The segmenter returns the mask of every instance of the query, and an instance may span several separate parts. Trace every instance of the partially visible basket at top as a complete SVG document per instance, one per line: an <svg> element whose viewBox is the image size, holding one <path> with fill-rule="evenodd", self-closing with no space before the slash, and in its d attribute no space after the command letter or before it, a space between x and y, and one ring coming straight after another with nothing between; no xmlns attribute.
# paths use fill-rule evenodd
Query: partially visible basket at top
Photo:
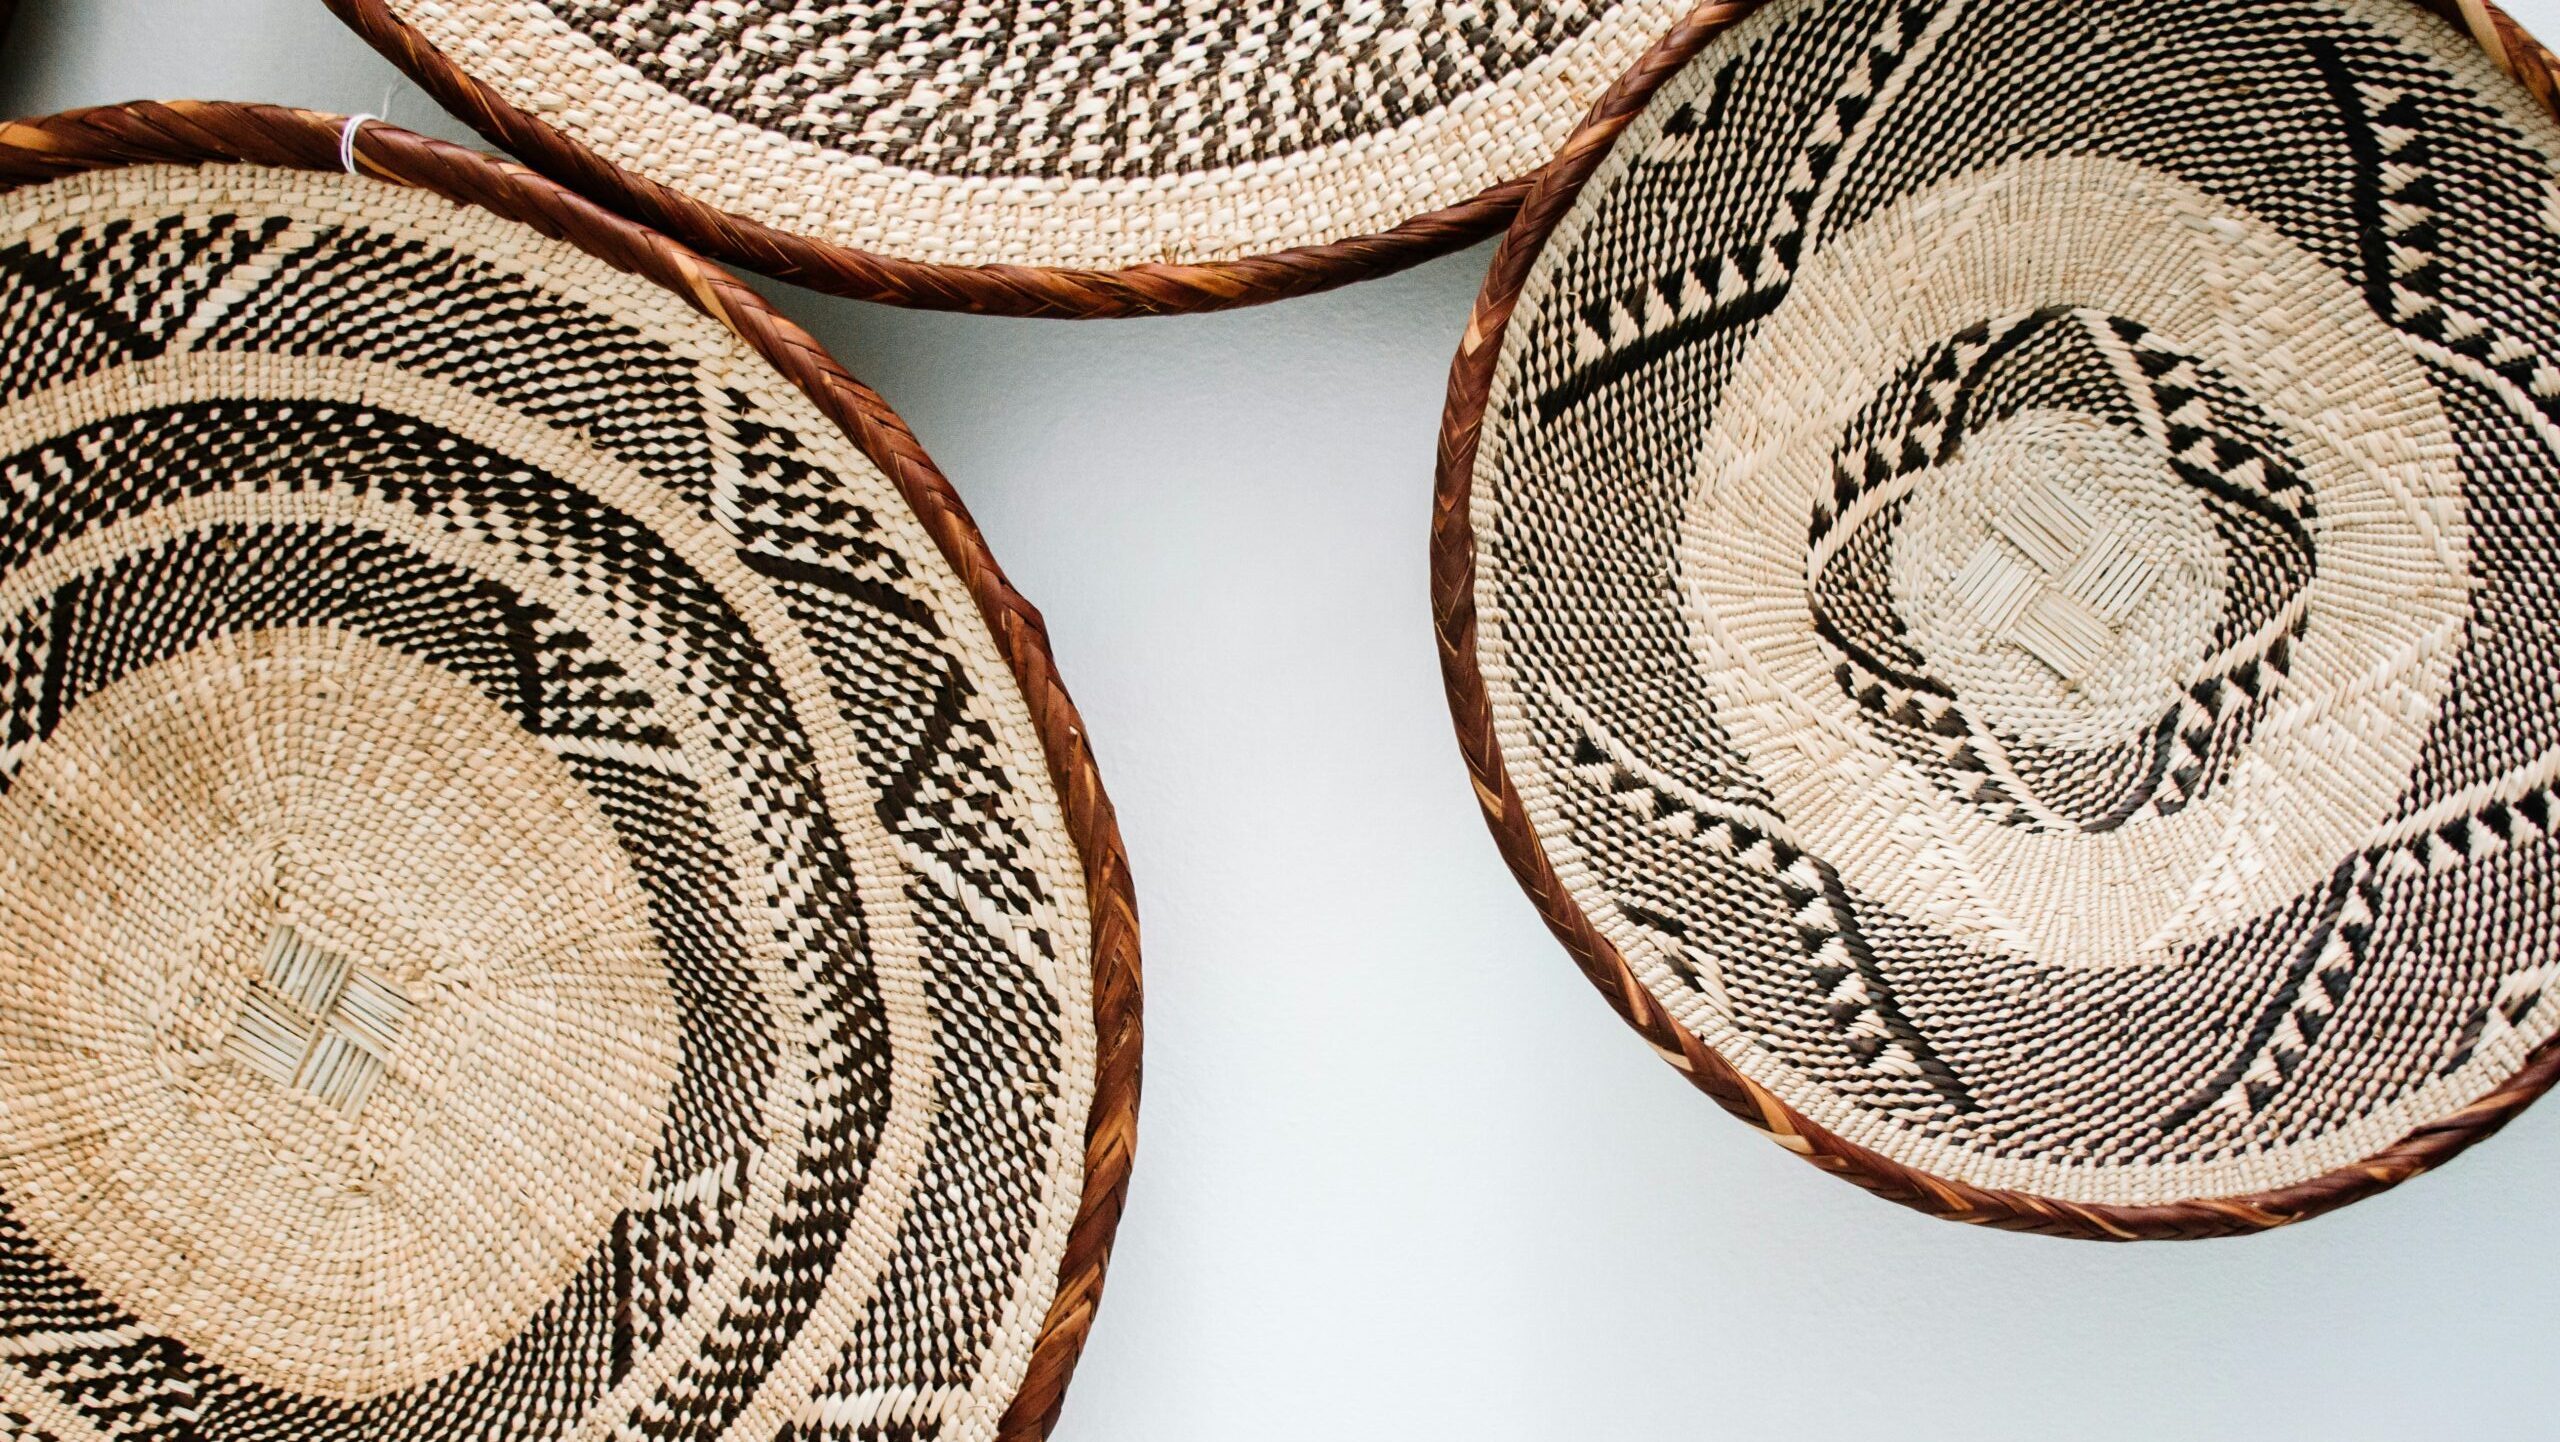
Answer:
<svg viewBox="0 0 2560 1442"><path fill-rule="evenodd" d="M346 20L456 112L554 177L725 258L792 281L865 299L1003 313L1086 316L1197 310L1261 302L1390 271L1491 234L1590 101L1697 0L1527 0L1518 4L1296 0L1148 8L1091 0L1015 6L920 6L876 0L813 9L776 0L713 7L659 0L575 4L480 0L329 0Z"/></svg>

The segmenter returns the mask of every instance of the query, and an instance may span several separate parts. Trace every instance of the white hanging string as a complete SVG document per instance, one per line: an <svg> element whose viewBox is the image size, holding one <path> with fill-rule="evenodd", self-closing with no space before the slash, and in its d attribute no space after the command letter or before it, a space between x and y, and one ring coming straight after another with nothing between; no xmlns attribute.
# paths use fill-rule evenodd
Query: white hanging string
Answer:
<svg viewBox="0 0 2560 1442"><path fill-rule="evenodd" d="M354 147L358 130L365 122L381 118L369 113L361 113L347 118L341 130L339 148L339 157L342 168L350 175L360 174Z"/></svg>

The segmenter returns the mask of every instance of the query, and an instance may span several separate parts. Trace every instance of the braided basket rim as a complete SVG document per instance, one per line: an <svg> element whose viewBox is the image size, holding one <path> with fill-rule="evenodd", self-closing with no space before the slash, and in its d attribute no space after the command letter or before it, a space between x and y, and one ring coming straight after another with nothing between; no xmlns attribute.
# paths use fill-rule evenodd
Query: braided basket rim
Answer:
<svg viewBox="0 0 2560 1442"><path fill-rule="evenodd" d="M1476 796L1502 855L1552 933L1619 1015L1701 1091L1789 1151L1880 1196L1937 1217L2000 1229L2093 1240L2185 1239L2261 1232L2333 1210L2431 1170L2496 1131L2560 1080L2560 1037L2541 1044L2516 1074L2457 1112L2430 1122L2365 1160L2278 1190L2136 1207L2068 1201L2020 1191L1979 1187L1905 1165L1827 1130L1754 1081L1669 1014L1566 890L1505 767L1478 655L1472 481L1484 412L1510 316L1547 239L1610 152L1619 133L1645 110L1655 91L1716 39L1771 0L1722 0L1699 5L1602 97L1538 180L1498 247L1453 363L1438 445L1431 551L1433 622L1452 718ZM2560 60L2488 0L2408 0L2461 28L2560 121Z"/></svg>
<svg viewBox="0 0 2560 1442"><path fill-rule="evenodd" d="M1096 1036L1095 1094L1085 1129L1083 1188L1061 1260L1057 1288L997 1436L1008 1442L1034 1442L1052 1429L1097 1307L1131 1169L1140 1086L1141 985L1135 900L1120 832L1079 715L1057 672L1041 615L1010 585L958 494L887 402L854 379L812 337L744 283L686 246L612 213L516 163L373 120L355 130L349 149L361 174L492 212L667 289L738 337L798 388L888 476L965 586L1022 693L1083 870L1092 916L1092 1010ZM270 105L176 100L109 105L0 124L0 194L68 175L147 164L238 164L337 173L345 117Z"/></svg>

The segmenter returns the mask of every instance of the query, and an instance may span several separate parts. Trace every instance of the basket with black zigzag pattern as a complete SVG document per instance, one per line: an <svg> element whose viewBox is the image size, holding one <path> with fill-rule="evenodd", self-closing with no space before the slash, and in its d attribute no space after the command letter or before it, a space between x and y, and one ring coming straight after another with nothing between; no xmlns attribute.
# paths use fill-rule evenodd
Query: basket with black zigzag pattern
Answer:
<svg viewBox="0 0 2560 1442"><path fill-rule="evenodd" d="M1114 824L1033 612L1008 589L958 502L893 415L741 284L516 167L400 131L270 108L186 104L97 110L0 127L0 1325L0 1432L33 1438L264 1436L312 1439L1035 1437L1045 1431L1091 1316L1128 1161L1138 1035L1133 917Z"/></svg>
<svg viewBox="0 0 2560 1442"><path fill-rule="evenodd" d="M1706 1090L1820 1164L1914 1205L1971 1221L2092 1236L2187 1235L2277 1225L2404 1179L2496 1127L2560 1070L2560 590L2560 146L2550 57L2491 7L2384 0L1773 0L1701 12L1602 104L1506 239L1457 366L1445 435L1435 581L1452 703L1496 833L1555 930L1623 1012Z"/></svg>
<svg viewBox="0 0 2560 1442"><path fill-rule="evenodd" d="M1490 235L1583 112L1694 0L1253 0L1175 5L1076 0L994 5L720 0L328 0L334 10L456 113L554 177L721 257L824 290L907 304L1068 317L1178 311L1250 304L1382 273Z"/></svg>

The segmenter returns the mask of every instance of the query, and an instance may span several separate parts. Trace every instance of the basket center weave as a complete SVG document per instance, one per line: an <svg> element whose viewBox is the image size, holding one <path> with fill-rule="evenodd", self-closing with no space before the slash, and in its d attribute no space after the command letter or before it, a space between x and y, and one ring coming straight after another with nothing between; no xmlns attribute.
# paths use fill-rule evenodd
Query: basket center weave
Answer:
<svg viewBox="0 0 2560 1442"><path fill-rule="evenodd" d="M675 1072L678 1018L639 888L606 823L563 766L492 701L455 677L353 633L314 626L222 636L81 697L24 757L0 804L0 950L18 969L0 1008L0 1184L16 1218L141 1324L268 1386L353 1401L416 1385L490 1354L570 1278L644 1179Z"/></svg>
<svg viewBox="0 0 2560 1442"><path fill-rule="evenodd" d="M1904 625L1914 653L1987 723L2024 742L2085 748L2115 744L2154 725L2208 650L2224 607L2220 591L2226 562L2204 509L2158 454L2121 428L2073 413L2038 411L2002 423L1971 439L1950 465L1923 476L1884 543L1891 553L1878 587Z"/></svg>
<svg viewBox="0 0 2560 1442"><path fill-rule="evenodd" d="M414 1012L414 1003L393 980L298 935L290 924L279 922L271 932L261 963L262 976L250 986L224 1049L227 1055L280 1084L306 1092L350 1116L363 1106Z"/></svg>

